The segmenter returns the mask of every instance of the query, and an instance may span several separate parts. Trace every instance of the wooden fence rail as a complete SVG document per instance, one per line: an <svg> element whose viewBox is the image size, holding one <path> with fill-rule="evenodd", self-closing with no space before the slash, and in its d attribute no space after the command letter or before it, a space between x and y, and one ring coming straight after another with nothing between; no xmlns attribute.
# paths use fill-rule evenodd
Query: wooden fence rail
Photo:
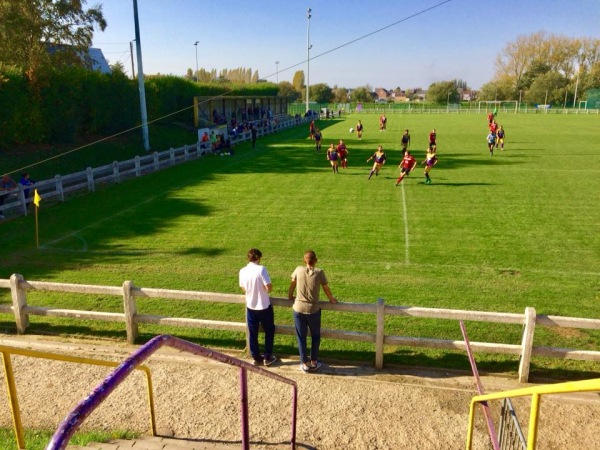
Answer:
<svg viewBox="0 0 600 450"><path fill-rule="evenodd" d="M0 304L0 313L14 315L17 332L23 334L29 325L29 315L37 315L87 320L95 320L125 323L127 342L134 343L137 337L139 324L143 323L181 327L247 332L245 323L146 315L137 312L136 298L159 298L245 305L244 295L136 287L131 281L125 281L122 286L87 285L26 280L20 274L13 274L10 279L0 279L0 288L11 289L12 304ZM321 302L322 309L331 311L370 314L375 315L376 333L369 333L346 330L322 329L322 337L350 341L373 343L375 354L375 368L382 369L384 360L384 345L457 350L466 350L465 341L386 335L385 320L386 316L403 316L420 318L512 324L524 326L521 342L513 344L480 342L470 342L471 350L479 352L519 355L519 382L528 382L531 358L537 356L590 361L600 361L600 352L596 351L537 346L533 345L536 324L554 327L589 329L600 329L600 320L557 316L537 315L534 308L526 307L524 314L427 308L386 305L381 297L375 304L335 303ZM124 313L120 313L61 309L27 305L27 294L29 290L122 296ZM277 334L295 335L294 326L276 325ZM274 306L291 308L292 302L284 298L270 298Z"/></svg>

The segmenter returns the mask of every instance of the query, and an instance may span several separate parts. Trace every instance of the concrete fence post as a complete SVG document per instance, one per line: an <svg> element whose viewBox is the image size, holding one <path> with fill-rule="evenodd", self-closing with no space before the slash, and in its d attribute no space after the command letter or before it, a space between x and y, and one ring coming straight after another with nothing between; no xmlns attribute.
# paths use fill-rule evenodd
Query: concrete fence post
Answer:
<svg viewBox="0 0 600 450"><path fill-rule="evenodd" d="M117 161L113 161L112 165L113 167L113 175L114 183L118 184L120 181L119 163Z"/></svg>
<svg viewBox="0 0 600 450"><path fill-rule="evenodd" d="M95 187L94 183L93 170L90 166L86 170L88 189L89 192L95 192Z"/></svg>
<svg viewBox="0 0 600 450"><path fill-rule="evenodd" d="M141 175L141 169L140 158L137 154L134 159L135 163L135 171L136 177L140 177Z"/></svg>
<svg viewBox="0 0 600 450"><path fill-rule="evenodd" d="M385 310L384 299L378 297L377 302L377 307L376 311L377 317L377 322L376 335L375 346L376 358L375 365L376 369L383 369L384 349L385 325Z"/></svg>
<svg viewBox="0 0 600 450"><path fill-rule="evenodd" d="M21 208L23 215L27 216L27 211L28 207L27 200L25 197L24 190L24 185L23 185L19 183L18 188L17 196L21 205Z"/></svg>
<svg viewBox="0 0 600 450"><path fill-rule="evenodd" d="M26 311L27 302L26 297L25 289L20 286L19 283L24 280L23 276L19 274L14 274L10 276L11 290L11 294L17 330L18 334L24 334L29 324L29 317Z"/></svg>
<svg viewBox="0 0 600 450"><path fill-rule="evenodd" d="M55 178L55 190L57 191L60 201L63 202L65 201L64 190L61 175L56 175Z"/></svg>
<svg viewBox="0 0 600 450"><path fill-rule="evenodd" d="M128 343L133 344L138 336L138 326L136 321L137 309L135 298L133 291L134 285L132 281L125 281L123 284L123 303L125 316L127 339Z"/></svg>
<svg viewBox="0 0 600 450"><path fill-rule="evenodd" d="M529 376L533 343L536 320L537 315L534 307L526 307L525 312L525 318L522 342L522 350L519 367L519 382L526 383Z"/></svg>
<svg viewBox="0 0 600 450"><path fill-rule="evenodd" d="M154 151L153 156L154 170L157 171L160 169L159 158L159 153Z"/></svg>

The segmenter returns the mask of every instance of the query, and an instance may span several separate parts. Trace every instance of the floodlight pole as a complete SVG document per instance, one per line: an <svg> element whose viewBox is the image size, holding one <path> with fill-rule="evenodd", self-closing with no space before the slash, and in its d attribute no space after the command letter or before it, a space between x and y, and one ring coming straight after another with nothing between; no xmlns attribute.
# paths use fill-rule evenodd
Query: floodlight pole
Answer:
<svg viewBox="0 0 600 450"><path fill-rule="evenodd" d="M580 63L578 70L576 82L575 91L574 95L573 108L577 107L576 106L576 101L577 97L579 80L580 74L581 65Z"/></svg>
<svg viewBox="0 0 600 450"><path fill-rule="evenodd" d="M199 41L196 41L194 45L195 46L196 60L196 66L195 81L198 82L198 45Z"/></svg>
<svg viewBox="0 0 600 450"><path fill-rule="evenodd" d="M278 70L279 62L281 61L275 61L276 67L276 82L278 85Z"/></svg>
<svg viewBox="0 0 600 450"><path fill-rule="evenodd" d="M135 70L133 52L133 42L135 42L135 38L134 40L130 41L130 53L131 57L132 73L132 78L134 81L135 77Z"/></svg>
<svg viewBox="0 0 600 450"><path fill-rule="evenodd" d="M307 13L307 66L306 89L306 112L310 111L309 110L309 94L310 64L310 50L312 46L310 44L310 26L311 12L311 8L308 8Z"/></svg>
<svg viewBox="0 0 600 450"><path fill-rule="evenodd" d="M137 0L133 0L135 30L136 50L138 65L138 83L140 99L141 118L144 147L146 152L150 151L146 104L145 93L143 68L142 61L141 44L138 15Z"/></svg>

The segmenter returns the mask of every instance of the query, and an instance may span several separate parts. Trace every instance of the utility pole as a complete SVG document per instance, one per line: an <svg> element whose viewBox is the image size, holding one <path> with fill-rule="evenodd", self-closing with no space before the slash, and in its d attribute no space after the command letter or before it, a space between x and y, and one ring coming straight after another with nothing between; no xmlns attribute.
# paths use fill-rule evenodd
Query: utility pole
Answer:
<svg viewBox="0 0 600 450"><path fill-rule="evenodd" d="M140 99L141 118L144 147L146 152L150 152L149 134L148 129L146 104L143 69L141 47L138 12L137 4L137 0L133 0L136 43L136 51L138 62L138 84Z"/></svg>
<svg viewBox="0 0 600 450"><path fill-rule="evenodd" d="M135 42L135 38L133 41L130 41L130 53L131 57L132 73L132 79L135 79L135 69L134 65L133 48L133 42Z"/></svg>

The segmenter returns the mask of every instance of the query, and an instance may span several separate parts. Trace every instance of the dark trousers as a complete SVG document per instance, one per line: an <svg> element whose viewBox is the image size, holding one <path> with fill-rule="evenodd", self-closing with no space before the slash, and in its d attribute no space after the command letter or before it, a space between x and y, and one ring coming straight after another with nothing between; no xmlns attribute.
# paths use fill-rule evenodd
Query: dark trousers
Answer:
<svg viewBox="0 0 600 450"><path fill-rule="evenodd" d="M259 361L270 357L273 352L275 330L274 319L274 312L271 304L267 309L259 310L246 309L246 316L249 333L249 338L250 352L254 360ZM265 334L265 342L264 353L262 356L259 349L258 333L261 324Z"/></svg>
<svg viewBox="0 0 600 450"><path fill-rule="evenodd" d="M293 314L295 327L301 362L306 363L310 361L317 361L319 352L320 342L321 318L321 309L317 312L312 314L304 314L294 311ZM310 359L308 358L307 345L307 333L310 329L311 339Z"/></svg>

